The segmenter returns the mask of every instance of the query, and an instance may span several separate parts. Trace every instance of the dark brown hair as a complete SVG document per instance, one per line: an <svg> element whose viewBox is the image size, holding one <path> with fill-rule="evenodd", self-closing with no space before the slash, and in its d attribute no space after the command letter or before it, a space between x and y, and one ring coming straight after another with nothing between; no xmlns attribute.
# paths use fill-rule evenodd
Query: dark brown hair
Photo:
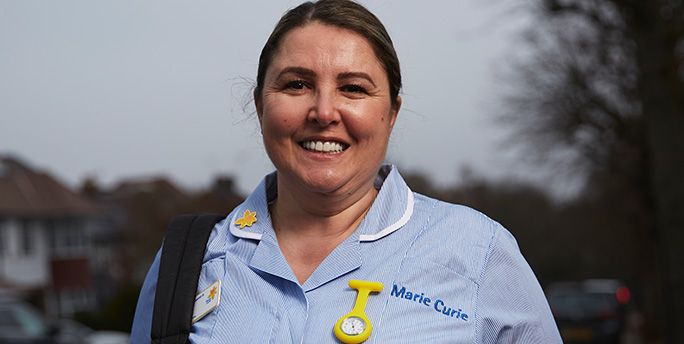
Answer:
<svg viewBox="0 0 684 344"><path fill-rule="evenodd" d="M401 85L401 76L399 62L391 39L385 28L378 18L364 7L356 2L348 0L322 0L314 2L306 2L290 10L284 14L276 25L263 48L260 56L257 75L257 83L254 93L255 100L261 97L266 71L278 49L281 40L291 30L315 21L352 31L359 34L368 40L373 49L375 54L385 69L389 82L391 102L395 106Z"/></svg>

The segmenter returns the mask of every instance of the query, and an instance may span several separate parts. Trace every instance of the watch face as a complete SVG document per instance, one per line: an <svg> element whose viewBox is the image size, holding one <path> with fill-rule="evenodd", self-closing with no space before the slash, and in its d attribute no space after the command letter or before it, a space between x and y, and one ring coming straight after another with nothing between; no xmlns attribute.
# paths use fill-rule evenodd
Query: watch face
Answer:
<svg viewBox="0 0 684 344"><path fill-rule="evenodd" d="M366 324L364 320L360 318L355 316L351 316L343 320L340 327L341 327L342 332L348 335L358 335L362 333L366 328Z"/></svg>

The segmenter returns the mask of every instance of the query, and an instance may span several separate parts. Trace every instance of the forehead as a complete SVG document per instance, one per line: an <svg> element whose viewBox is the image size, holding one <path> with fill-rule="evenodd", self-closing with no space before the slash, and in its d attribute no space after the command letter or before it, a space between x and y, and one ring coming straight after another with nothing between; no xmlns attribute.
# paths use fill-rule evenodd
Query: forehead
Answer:
<svg viewBox="0 0 684 344"><path fill-rule="evenodd" d="M284 36L269 68L275 70L293 66L298 66L312 69L318 72L330 71L334 72L354 70L369 73L385 75L383 66L379 60L372 46L367 39L354 31L318 22L313 22L304 26L293 29Z"/></svg>

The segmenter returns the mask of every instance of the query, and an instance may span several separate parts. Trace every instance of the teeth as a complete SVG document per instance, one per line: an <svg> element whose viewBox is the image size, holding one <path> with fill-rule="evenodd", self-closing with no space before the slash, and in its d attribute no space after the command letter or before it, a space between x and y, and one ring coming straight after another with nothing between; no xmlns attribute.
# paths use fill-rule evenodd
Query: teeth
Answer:
<svg viewBox="0 0 684 344"><path fill-rule="evenodd" d="M327 142L317 141L306 141L301 144L305 149L314 151L330 153L335 153L342 152L345 148L341 143L326 141Z"/></svg>

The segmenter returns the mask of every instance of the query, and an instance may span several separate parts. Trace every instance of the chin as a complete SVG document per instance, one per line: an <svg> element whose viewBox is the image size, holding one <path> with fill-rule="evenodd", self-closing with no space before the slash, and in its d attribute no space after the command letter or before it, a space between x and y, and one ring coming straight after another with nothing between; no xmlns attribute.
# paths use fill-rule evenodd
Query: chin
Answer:
<svg viewBox="0 0 684 344"><path fill-rule="evenodd" d="M348 184L350 178L345 178L342 174L335 171L327 170L321 170L317 171L309 171L306 176L302 179L306 189L313 192L328 194L334 193Z"/></svg>

